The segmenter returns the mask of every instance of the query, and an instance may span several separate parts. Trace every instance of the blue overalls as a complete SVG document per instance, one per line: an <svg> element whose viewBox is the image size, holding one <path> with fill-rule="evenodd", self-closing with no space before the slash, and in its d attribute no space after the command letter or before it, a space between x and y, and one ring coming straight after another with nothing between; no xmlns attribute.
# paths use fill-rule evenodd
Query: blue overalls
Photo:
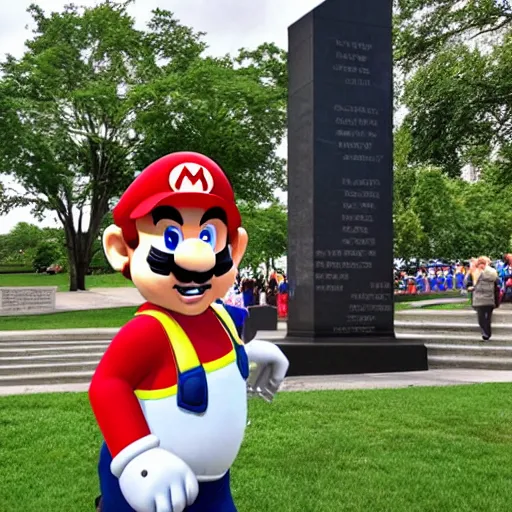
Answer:
<svg viewBox="0 0 512 512"><path fill-rule="evenodd" d="M199 482L199 494L194 504L187 508L185 512L236 512L236 507L233 500L230 487L230 475L229 470L220 480L212 482ZM101 512L135 512L125 500L120 489L118 478L111 473L110 467L112 458L106 444L103 443L100 453L98 470L101 494ZM200 413L205 411L207 406L207 388L206 375L203 368L200 366L186 372L180 372L178 367L178 406L194 413ZM230 319L234 325L239 336L242 331L246 315L243 309L219 303L212 306L219 320L225 328L232 340L236 355L237 364L243 378L247 379L249 372L249 364L245 349L239 340L234 339L234 334L228 325ZM225 316L227 311L229 316Z"/></svg>

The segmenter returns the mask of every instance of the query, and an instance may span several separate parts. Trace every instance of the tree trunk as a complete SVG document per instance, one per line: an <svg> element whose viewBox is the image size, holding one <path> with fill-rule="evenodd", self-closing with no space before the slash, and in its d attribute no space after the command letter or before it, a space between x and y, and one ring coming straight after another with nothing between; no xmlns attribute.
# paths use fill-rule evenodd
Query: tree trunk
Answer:
<svg viewBox="0 0 512 512"><path fill-rule="evenodd" d="M87 240L88 234L81 233L76 231L70 221L66 223L65 228L69 270L69 291L86 291L86 277L90 261L90 255L91 251L88 245Z"/></svg>
<svg viewBox="0 0 512 512"><path fill-rule="evenodd" d="M108 210L108 203L106 200L92 208L90 219L89 228L86 232L82 232L82 215L80 215L78 222L78 229L75 229L73 217L69 215L61 214L60 218L63 224L66 238L66 242L69 270L69 291L86 291L86 278L93 255L93 245L100 232L101 222Z"/></svg>
<svg viewBox="0 0 512 512"><path fill-rule="evenodd" d="M86 278L89 267L90 258L79 249L82 244L78 243L74 243L75 250L70 254L68 254L69 269L70 287L70 291L86 291Z"/></svg>
<svg viewBox="0 0 512 512"><path fill-rule="evenodd" d="M85 291L86 289L86 277L89 265L89 262L79 262L76 269L76 279L77 289Z"/></svg>
<svg viewBox="0 0 512 512"><path fill-rule="evenodd" d="M69 291L77 291L78 289L77 269L75 256L76 252L76 233L74 228L72 219L66 219L64 226L66 240L67 258L68 263L69 285Z"/></svg>
<svg viewBox="0 0 512 512"><path fill-rule="evenodd" d="M78 291L77 271L75 263L73 254L68 251L68 262L69 270L68 268L69 278L69 291Z"/></svg>
<svg viewBox="0 0 512 512"><path fill-rule="evenodd" d="M75 250L68 254L69 274L70 291L86 291L86 277L89 266L89 262L90 258L84 257L85 255L80 252L79 248L82 244L76 243L74 244Z"/></svg>

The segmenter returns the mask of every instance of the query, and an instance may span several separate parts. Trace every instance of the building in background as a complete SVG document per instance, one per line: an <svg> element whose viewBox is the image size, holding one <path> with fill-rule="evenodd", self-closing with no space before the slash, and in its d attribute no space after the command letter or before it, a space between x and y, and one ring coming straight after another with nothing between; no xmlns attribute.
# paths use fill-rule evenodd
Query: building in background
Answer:
<svg viewBox="0 0 512 512"><path fill-rule="evenodd" d="M480 170L473 165L471 164L466 164L468 165L464 166L461 172L461 176L463 180L470 182L477 182L480 178Z"/></svg>

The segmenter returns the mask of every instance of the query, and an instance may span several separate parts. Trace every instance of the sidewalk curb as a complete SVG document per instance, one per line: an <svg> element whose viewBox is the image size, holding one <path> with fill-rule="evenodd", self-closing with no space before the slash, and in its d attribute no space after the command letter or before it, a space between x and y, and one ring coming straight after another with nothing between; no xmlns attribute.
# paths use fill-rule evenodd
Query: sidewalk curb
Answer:
<svg viewBox="0 0 512 512"><path fill-rule="evenodd" d="M4 342L21 341L97 341L110 340L120 331L121 327L117 328L93 328L71 329L38 330L16 331L0 331L0 343ZM279 332L286 329L286 322L279 322L278 329L274 332Z"/></svg>
<svg viewBox="0 0 512 512"><path fill-rule="evenodd" d="M10 331L0 331L0 342L19 341L97 341L110 340L119 332L120 328L85 328L83 329L66 329L44 330Z"/></svg>

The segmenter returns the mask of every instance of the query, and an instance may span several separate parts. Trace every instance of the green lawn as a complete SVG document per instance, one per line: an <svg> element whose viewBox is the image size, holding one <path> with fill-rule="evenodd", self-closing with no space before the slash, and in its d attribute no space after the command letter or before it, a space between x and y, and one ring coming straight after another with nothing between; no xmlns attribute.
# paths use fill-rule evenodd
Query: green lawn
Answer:
<svg viewBox="0 0 512 512"><path fill-rule="evenodd" d="M432 306L427 306L421 309L445 310L472 310L469 300L467 302L461 303L451 303Z"/></svg>
<svg viewBox="0 0 512 512"><path fill-rule="evenodd" d="M395 303L395 311L407 310L414 309L419 311L427 309L444 310L456 310L471 309L469 301L462 303L449 303L441 304L430 306L416 307L411 303Z"/></svg>
<svg viewBox="0 0 512 512"><path fill-rule="evenodd" d="M69 278L67 274L48 275L46 274L34 274L0 274L0 287L43 286L57 286L60 291L69 291ZM123 287L134 286L131 282L123 277L119 272L114 274L92 275L86 277L86 288L102 288Z"/></svg>
<svg viewBox="0 0 512 512"><path fill-rule="evenodd" d="M95 310L77 311L40 315L16 316L0 317L0 331L25 330L63 329L78 328L108 328L121 327L132 318L138 307L124 307L122 308L116 308Z"/></svg>
<svg viewBox="0 0 512 512"><path fill-rule="evenodd" d="M395 311L398 311L412 309L411 303L410 303L398 302L400 303L395 303L394 306Z"/></svg>
<svg viewBox="0 0 512 512"><path fill-rule="evenodd" d="M283 512L464 512L482 511L509 512L512 469L512 384L498 384L442 388L294 393L281 393L272 405L251 400L250 420L241 454L233 469L233 492L240 512L278 511ZM0 397L0 424L2 431L0 446L0 511L13 512L85 512L93 509L93 501L98 492L96 465L101 441L85 393Z"/></svg>
<svg viewBox="0 0 512 512"><path fill-rule="evenodd" d="M411 302L427 300L449 298L457 298L461 296L460 290L450 290L452 291L438 292L412 295L402 294L395 294L394 299L395 303L406 302Z"/></svg>

